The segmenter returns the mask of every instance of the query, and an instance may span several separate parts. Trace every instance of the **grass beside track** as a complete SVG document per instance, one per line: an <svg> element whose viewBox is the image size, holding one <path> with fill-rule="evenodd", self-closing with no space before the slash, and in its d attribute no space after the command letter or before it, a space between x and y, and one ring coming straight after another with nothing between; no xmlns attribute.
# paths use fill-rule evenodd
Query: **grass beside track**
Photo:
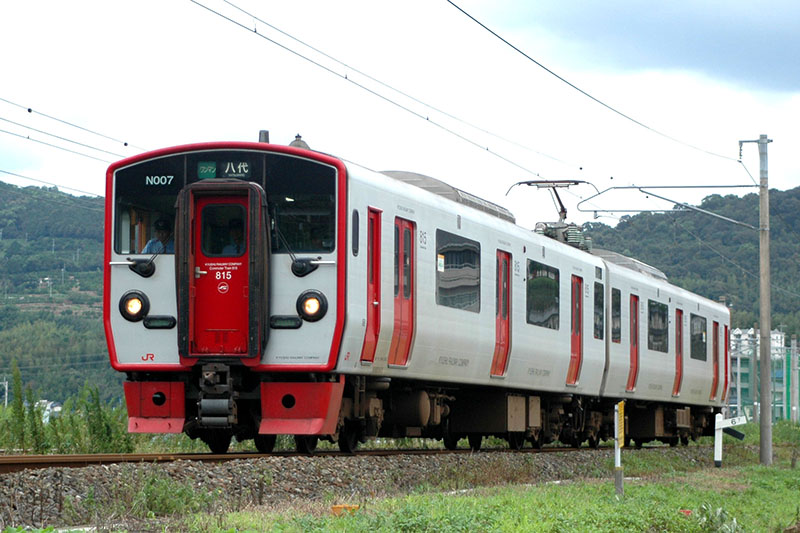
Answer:
<svg viewBox="0 0 800 533"><path fill-rule="evenodd" d="M724 468L702 468L665 460L661 453L635 454L623 458L626 477L623 496L616 496L611 469L607 479L578 479L535 485L508 485L453 491L447 488L461 485L457 479L442 480L442 487L426 486L405 497L366 501L329 501L281 510L258 509L221 515L200 514L182 521L179 528L188 531L217 532L266 531L291 532L325 531L358 532L584 532L800 532L800 469L790 468L791 447L775 447L776 463L770 467L759 466L758 450L748 446L727 447ZM357 510L335 517L330 510L333 504L357 504Z"/></svg>

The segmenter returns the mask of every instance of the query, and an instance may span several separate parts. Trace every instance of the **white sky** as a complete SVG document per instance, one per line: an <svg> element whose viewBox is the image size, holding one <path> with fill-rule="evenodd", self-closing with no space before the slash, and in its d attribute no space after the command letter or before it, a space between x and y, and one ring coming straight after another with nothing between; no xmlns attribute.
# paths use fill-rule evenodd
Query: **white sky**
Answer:
<svg viewBox="0 0 800 533"><path fill-rule="evenodd" d="M456 0L458 5L539 62L598 99L658 131L729 159L713 156L663 138L607 110L530 62L443 0L407 0L403 2L306 0L302 2L237 0L233 2L264 21L260 23L220 0L197 0L250 28L244 29L187 0L81 1L3 0L0 6L0 98L148 149L186 143L219 140L256 141L260 129L269 129L272 143L288 144L299 132L311 147L378 170L407 170L427 174L513 210L521 226L558 218L547 192L522 187L505 193L514 182L533 179L582 179L602 190L614 185L753 184L738 160L738 142L769 134L769 185L783 190L800 186L800 161L792 155L800 144L800 3L790 0L761 3L740 0L653 2L627 0L550 2ZM107 164L0 132L0 169L102 195ZM110 162L120 157L78 146L8 122L14 122L125 156L141 151L80 131L0 100L0 130L79 151ZM426 108L354 72L354 68L461 119L528 148L523 149ZM601 209L662 207L646 199L604 196L592 204ZM573 222L592 220L574 206L594 191L584 185L561 194ZM758 181L759 165L756 144L745 145L743 162ZM351 66L347 69L271 29L266 22ZM712 191L678 190L664 195L693 204ZM428 122L356 86L352 80L429 118ZM325 65L333 74L264 39L263 35ZM472 140L477 147L432 124L436 122ZM22 185L36 184L0 173L0 180Z"/></svg>

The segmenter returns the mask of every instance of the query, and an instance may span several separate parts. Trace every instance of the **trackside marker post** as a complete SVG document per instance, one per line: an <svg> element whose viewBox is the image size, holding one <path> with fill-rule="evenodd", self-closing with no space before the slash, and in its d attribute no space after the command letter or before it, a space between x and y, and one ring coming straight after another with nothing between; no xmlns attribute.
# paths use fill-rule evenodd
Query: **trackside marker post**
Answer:
<svg viewBox="0 0 800 533"><path fill-rule="evenodd" d="M714 452L714 462L716 467L722 467L722 448L723 432L728 434L742 441L745 435L738 431L731 429L733 426L742 425L747 422L746 415L728 419L724 419L722 414L717 413L715 417L715 429Z"/></svg>
<svg viewBox="0 0 800 533"><path fill-rule="evenodd" d="M614 418L615 424L614 440L615 448L615 486L616 494L620 495L624 495L623 480L623 469L621 463L621 449L624 445L625 440L624 433L625 425L624 420L624 411L625 401L621 401L615 405L615 414Z"/></svg>

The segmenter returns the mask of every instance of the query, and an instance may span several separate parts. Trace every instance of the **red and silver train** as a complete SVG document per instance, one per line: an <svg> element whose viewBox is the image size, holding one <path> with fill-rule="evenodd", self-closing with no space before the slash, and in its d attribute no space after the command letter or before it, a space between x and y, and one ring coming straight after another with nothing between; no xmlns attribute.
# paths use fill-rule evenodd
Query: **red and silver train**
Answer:
<svg viewBox="0 0 800 533"><path fill-rule="evenodd" d="M320 438L334 441L347 453L372 436L441 438L451 450L463 436L474 450L488 434L506 439L512 448L551 442L594 445L613 434L613 404L626 399L627 434L636 445L656 439L673 444L713 432L713 417L723 407L729 387L729 312L726 307L669 284L662 273L634 260L609 253L587 251L519 226L508 210L423 175L404 172L376 172L303 147L234 142L187 145L150 152L112 164L107 172L104 289L104 322L112 367L126 374L124 389L131 432L180 433L204 440L213 452L226 452L232 439L253 439L260 452L272 451L277 435L294 435L298 451L313 452Z"/></svg>

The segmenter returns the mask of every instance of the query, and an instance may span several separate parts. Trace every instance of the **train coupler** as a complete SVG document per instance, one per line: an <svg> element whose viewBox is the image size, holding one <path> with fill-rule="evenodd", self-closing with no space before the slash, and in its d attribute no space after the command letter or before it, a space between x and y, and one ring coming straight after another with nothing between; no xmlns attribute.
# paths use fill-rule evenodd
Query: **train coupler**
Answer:
<svg viewBox="0 0 800 533"><path fill-rule="evenodd" d="M198 422L201 427L218 428L229 427L238 423L238 407L237 402L238 394L234 389L229 365L215 363L204 365L201 370L200 385L200 396L197 403L198 411Z"/></svg>

